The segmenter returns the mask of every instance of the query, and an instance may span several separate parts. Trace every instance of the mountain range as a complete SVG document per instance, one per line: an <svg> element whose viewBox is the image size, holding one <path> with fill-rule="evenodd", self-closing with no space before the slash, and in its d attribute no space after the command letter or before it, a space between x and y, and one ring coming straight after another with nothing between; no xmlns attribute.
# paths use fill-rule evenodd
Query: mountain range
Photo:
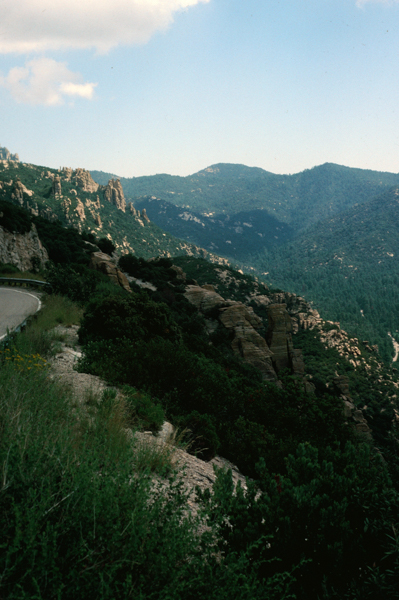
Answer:
<svg viewBox="0 0 399 600"><path fill-rule="evenodd" d="M328 163L294 175L276 175L258 168L221 164L211 166L189 177L175 177L168 175L120 179L128 198L138 210L146 210L150 220L172 234L227 258L234 264L256 274L270 284L304 295L315 302L328 318L341 322L346 329L378 344L387 361L393 352L390 334L397 337L399 326L397 285L399 274L396 265L398 228L397 207L399 174L356 169ZM98 172L91 173L98 182L105 181L109 175Z"/></svg>
<svg viewBox="0 0 399 600"><path fill-rule="evenodd" d="M256 275L269 285L302 295L314 302L326 318L340 322L345 329L380 347L381 354L387 362L394 354L390 335L399 340L398 282L399 274L396 266L398 230L397 210L399 175L327 164L293 175L276 175L258 168L227 164L214 165L188 177L165 175L131 178L117 178L114 174L66 168L56 170L24 163L4 151L2 155L9 157L0 161L0 200L11 201L36 215L112 240L118 253L132 252L141 257L188 255L203 257L218 262L228 262Z"/></svg>

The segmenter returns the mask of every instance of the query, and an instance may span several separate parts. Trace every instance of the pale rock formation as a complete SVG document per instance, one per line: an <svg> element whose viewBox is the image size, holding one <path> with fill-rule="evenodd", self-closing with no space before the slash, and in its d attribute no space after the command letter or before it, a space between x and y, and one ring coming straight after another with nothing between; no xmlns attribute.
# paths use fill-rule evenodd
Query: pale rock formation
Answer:
<svg viewBox="0 0 399 600"><path fill-rule="evenodd" d="M31 215L35 216L39 216L39 209L37 203L33 203L35 204L31 206L29 202L27 201L25 205L26 210L28 210Z"/></svg>
<svg viewBox="0 0 399 600"><path fill-rule="evenodd" d="M128 205L128 212L134 216L137 216L138 211L134 208L133 203L130 202Z"/></svg>
<svg viewBox="0 0 399 600"><path fill-rule="evenodd" d="M199 311L206 315L211 312L216 308L227 305L226 301L218 294L216 292L205 289L199 286L190 285L186 287L185 296L190 302L196 306Z"/></svg>
<svg viewBox="0 0 399 600"><path fill-rule="evenodd" d="M289 314L285 303L281 304L271 304L268 308L268 329L266 335L267 342L273 354L273 364L274 368L277 373L287 368L298 380L304 388L307 393L312 393L315 389L314 385L306 378L305 371L305 364L303 359L302 350L294 348L292 340L293 321Z"/></svg>
<svg viewBox="0 0 399 600"><path fill-rule="evenodd" d="M64 212L65 217L68 222L69 222L70 218L69 212L72 204L71 199L70 199L66 197L62 199L61 206Z"/></svg>
<svg viewBox="0 0 399 600"><path fill-rule="evenodd" d="M82 168L78 168L73 172L72 179L76 181L77 186L81 188L83 191L90 192L96 192L100 186L92 179L90 172Z"/></svg>
<svg viewBox="0 0 399 600"><path fill-rule="evenodd" d="M116 267L112 260L110 256L102 252L96 252L91 255L91 267L107 275L115 284L120 286L124 288L127 292L131 292L128 279L121 270Z"/></svg>
<svg viewBox="0 0 399 600"><path fill-rule="evenodd" d="M63 167L60 172L64 180L68 182L71 181L73 170L72 168Z"/></svg>
<svg viewBox="0 0 399 600"><path fill-rule="evenodd" d="M85 216L85 212L83 203L81 202L79 198L77 198L77 204L74 210L77 214L79 218L82 223L84 222L86 218Z"/></svg>
<svg viewBox="0 0 399 600"><path fill-rule="evenodd" d="M150 223L150 220L146 212L146 211L145 207L141 212L141 217L142 221L146 223Z"/></svg>
<svg viewBox="0 0 399 600"><path fill-rule="evenodd" d="M101 186L104 196L105 200L115 205L119 209L125 212L126 208L126 201L124 195L122 186L119 179L111 179L106 186Z"/></svg>
<svg viewBox="0 0 399 600"><path fill-rule="evenodd" d="M59 175L55 175L53 179L53 185L52 187L54 196L61 196L62 194L61 179Z"/></svg>
<svg viewBox="0 0 399 600"><path fill-rule="evenodd" d="M20 160L18 154L11 154L7 148L5 147L0 147L0 160L9 161L20 162Z"/></svg>
<svg viewBox="0 0 399 600"><path fill-rule="evenodd" d="M30 197L35 193L31 190L27 189L25 185L20 181L18 177L17 177L13 185L12 190L12 199L17 202L20 206L23 206L24 202L24 194Z"/></svg>
<svg viewBox="0 0 399 600"><path fill-rule="evenodd" d="M32 224L31 230L25 234L11 233L0 226L0 262L12 264L23 271L29 270L33 268L32 261L34 257L39 260L42 267L49 259L48 254L46 250L39 239L35 225Z"/></svg>
<svg viewBox="0 0 399 600"><path fill-rule="evenodd" d="M18 178L17 178L13 185L11 198L17 203L21 206L23 206L24 199L23 196L23 190L24 186L23 185Z"/></svg>
<svg viewBox="0 0 399 600"><path fill-rule="evenodd" d="M185 282L186 280L186 275L182 268L175 265L173 265L169 268L172 270L176 272L176 279L179 281Z"/></svg>
<svg viewBox="0 0 399 600"><path fill-rule="evenodd" d="M273 352L273 362L277 372L290 367L290 353L293 349L291 334L292 328L291 319L286 308L286 304L271 304L268 309L268 319L269 323L266 338L271 351Z"/></svg>
<svg viewBox="0 0 399 600"><path fill-rule="evenodd" d="M231 345L234 352L242 357L245 362L257 368L262 374L264 380L276 381L277 377L272 365L272 358L273 354L269 348L265 340L256 330L262 326L262 320L250 309L241 303L235 303L230 306L224 308L220 308L219 317L219 321L228 329L234 331L234 338Z"/></svg>

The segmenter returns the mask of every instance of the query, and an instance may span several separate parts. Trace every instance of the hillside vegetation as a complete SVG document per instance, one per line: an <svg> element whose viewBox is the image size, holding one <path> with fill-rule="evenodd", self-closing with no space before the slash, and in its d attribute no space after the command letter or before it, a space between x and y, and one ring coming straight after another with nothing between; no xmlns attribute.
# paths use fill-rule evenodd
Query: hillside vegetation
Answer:
<svg viewBox="0 0 399 600"><path fill-rule="evenodd" d="M379 347L384 360L390 361L395 353L390 336L397 336L399 326L396 258L399 235L396 198L399 175L327 164L293 175L283 176L240 165L221 165L212 166L188 178L160 176L122 180L131 197L146 193L147 197L135 197L133 201L136 208L145 209L152 220L166 230L227 258L230 262L258 275L269 283L302 295L317 305L330 320L342 322L344 328Z"/></svg>
<svg viewBox="0 0 399 600"><path fill-rule="evenodd" d="M262 254L252 260L251 264L261 271L268 271L268 280L289 290L301 293L323 308L323 314L328 318L340 321L344 328L361 337L379 345L382 354L387 361L394 354L388 332L398 339L399 321L399 270L397 260L399 253L399 201L398 188L393 188L383 194L334 218L322 221L285 246Z"/></svg>
<svg viewBox="0 0 399 600"><path fill-rule="evenodd" d="M384 366L373 349L347 337L331 323L319 322L312 330L299 327L293 338L294 347L302 349L306 372L314 387L305 386L303 377L280 371L274 383L263 379L260 371L248 364L234 351L229 331L216 324L216 312L201 313L186 297L187 286L211 285L219 294L251 308L264 333L269 327L266 307L271 303L301 306L308 322L312 312L304 300L266 286L247 275L190 256L147 261L130 253L119 258L119 266L133 277L150 282L153 288L145 291L132 282L130 294L87 266L89 246L76 230L62 230L59 224L49 224L61 244L73 235L76 255L58 253L43 273L65 307L43 322L35 322L23 333L7 341L0 354L0 440L1 490L0 595L12 600L57 598L64 600L141 598L145 600L227 599L260 600L397 598L399 508L396 373ZM208 531L199 529L199 519L188 516L188 502L179 475L164 467L155 474L137 461L137 447L128 432L138 426L157 431L165 417L178 426L190 451L208 461L217 452L230 459L252 480L234 490L230 472L220 472L212 494L197 492ZM115 393L106 393L103 398L74 400L47 375L46 360L53 348L52 324L62 322L74 301L73 320L81 315L79 337L84 349L78 369L102 376L122 393L118 400ZM332 331L343 341L348 353L324 342ZM354 425L361 413L371 436L362 437ZM337 378L350 385L346 395L335 384ZM22 223L24 213L13 209L11 217ZM348 413L349 397L357 406Z"/></svg>

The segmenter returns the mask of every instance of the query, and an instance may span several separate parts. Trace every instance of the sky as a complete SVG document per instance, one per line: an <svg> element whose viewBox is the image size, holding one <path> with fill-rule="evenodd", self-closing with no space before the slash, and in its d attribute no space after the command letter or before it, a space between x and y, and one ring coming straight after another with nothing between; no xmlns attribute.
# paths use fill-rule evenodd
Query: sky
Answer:
<svg viewBox="0 0 399 600"><path fill-rule="evenodd" d="M283 174L296 173L327 162L366 169L399 173L399 0L0 0L0 145L19 154L21 161L45 166L96 169L127 177L165 173L187 176L216 163L239 163Z"/></svg>

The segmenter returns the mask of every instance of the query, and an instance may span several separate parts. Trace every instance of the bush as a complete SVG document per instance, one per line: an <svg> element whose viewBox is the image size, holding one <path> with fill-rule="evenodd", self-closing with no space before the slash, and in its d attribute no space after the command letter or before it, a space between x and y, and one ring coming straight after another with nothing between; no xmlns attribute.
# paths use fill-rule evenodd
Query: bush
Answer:
<svg viewBox="0 0 399 600"><path fill-rule="evenodd" d="M126 399L127 407L135 425L141 429L151 430L155 433L160 431L165 420L165 416L163 408L147 394L137 390L128 386L123 386L123 393Z"/></svg>
<svg viewBox="0 0 399 600"><path fill-rule="evenodd" d="M183 418L176 420L176 424L181 428L187 432L186 438L189 445L189 451L204 460L208 461L215 457L220 447L220 441L216 431L214 418L207 414L201 414L197 411L192 411L190 414Z"/></svg>
<svg viewBox="0 0 399 600"><path fill-rule="evenodd" d="M16 266L6 263L8 264L0 264L0 276L13 275L13 274L20 273L20 271Z"/></svg>
<svg viewBox="0 0 399 600"><path fill-rule="evenodd" d="M105 286L105 293L118 293L118 287L110 281L107 276L83 265L75 264L69 264L65 265L60 264L56 265L49 265L46 271L46 281L51 284L53 292L67 297L74 302L80 303L81 305L85 304L99 292L101 286ZM120 293L123 293L121 288Z"/></svg>
<svg viewBox="0 0 399 600"><path fill-rule="evenodd" d="M300 600L355 598L396 598L397 575L394 570L399 558L398 546L393 550L391 532L396 531L399 524L399 496L393 489L383 462L367 445L357 447L348 442L343 451L327 448L325 459L321 459L317 449L307 444L300 444L295 454L286 458L286 475L276 474L267 469L263 461L258 465L260 494L255 483L248 481L246 491L239 485L235 494L230 473L220 473L214 488L214 495L198 493L208 510L210 521L218 526L221 537L219 548L222 553L251 551L252 560L258 564L258 578L267 578L297 569L297 580L293 586L294 597ZM381 596L377 586L387 590Z"/></svg>
<svg viewBox="0 0 399 600"><path fill-rule="evenodd" d="M111 255L115 251L116 247L113 243L112 241L105 237L104 237L95 242L99 249L106 254Z"/></svg>
<svg viewBox="0 0 399 600"><path fill-rule="evenodd" d="M96 298L87 305L79 334L79 339L83 343L94 340L114 340L125 337L131 340L144 339L149 340L157 336L169 339L178 339L180 335L179 329L174 322L166 305L151 301L145 292L135 293Z"/></svg>
<svg viewBox="0 0 399 600"><path fill-rule="evenodd" d="M0 201L0 226L8 231L23 234L28 233L31 229L31 217L27 211L18 207L7 201Z"/></svg>

